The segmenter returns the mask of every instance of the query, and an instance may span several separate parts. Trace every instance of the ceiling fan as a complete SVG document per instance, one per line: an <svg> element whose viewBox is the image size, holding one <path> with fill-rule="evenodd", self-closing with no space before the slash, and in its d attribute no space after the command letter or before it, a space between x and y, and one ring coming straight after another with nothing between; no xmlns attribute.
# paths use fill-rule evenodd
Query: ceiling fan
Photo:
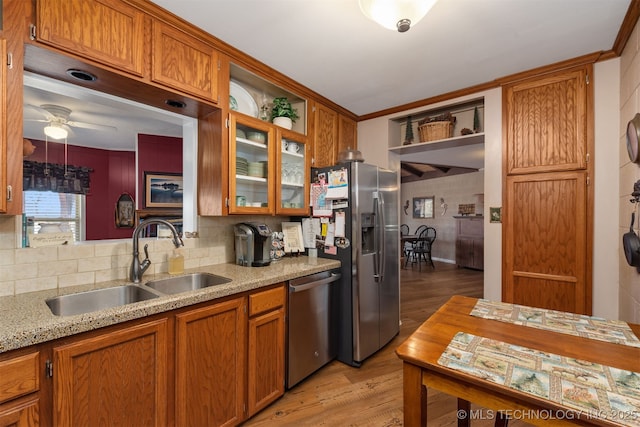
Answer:
<svg viewBox="0 0 640 427"><path fill-rule="evenodd" d="M37 122L48 123L44 130L45 135L55 139L65 139L72 128L79 128L99 130L118 130L112 126L68 120L73 110L62 106L51 104L44 104L37 106L30 104L24 105L44 115L45 119L26 119L26 121L33 121Z"/></svg>

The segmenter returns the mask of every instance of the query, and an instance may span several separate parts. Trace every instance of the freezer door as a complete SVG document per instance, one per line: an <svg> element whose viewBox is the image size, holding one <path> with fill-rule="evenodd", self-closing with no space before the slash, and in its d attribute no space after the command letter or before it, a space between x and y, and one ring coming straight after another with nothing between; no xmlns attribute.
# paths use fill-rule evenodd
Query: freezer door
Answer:
<svg viewBox="0 0 640 427"><path fill-rule="evenodd" d="M377 166L360 163L352 163L352 183L350 187L352 192L352 234L353 240L352 244L353 270L352 288L353 306L354 360L361 361L374 353L380 348L379 326L379 286L374 277L377 259L377 253L373 250L374 246L375 231L374 196L377 192Z"/></svg>
<svg viewBox="0 0 640 427"><path fill-rule="evenodd" d="M378 196L384 222L381 233L383 240L383 265L382 270L384 274L379 285L380 323L380 347L384 346L395 336L399 333L399 291L400 287L399 272L399 262L400 258L399 247L399 186L396 172L383 169L378 169Z"/></svg>

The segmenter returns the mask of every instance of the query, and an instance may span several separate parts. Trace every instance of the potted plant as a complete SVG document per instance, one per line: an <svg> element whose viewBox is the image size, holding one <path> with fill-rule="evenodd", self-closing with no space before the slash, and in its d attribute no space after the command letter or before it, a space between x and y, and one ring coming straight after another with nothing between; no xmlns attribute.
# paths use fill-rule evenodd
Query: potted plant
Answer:
<svg viewBox="0 0 640 427"><path fill-rule="evenodd" d="M276 97L273 102L273 106L271 112L271 121L275 124L279 126L287 129L291 129L293 124L299 117L297 114L297 110L293 108L291 104L286 97Z"/></svg>

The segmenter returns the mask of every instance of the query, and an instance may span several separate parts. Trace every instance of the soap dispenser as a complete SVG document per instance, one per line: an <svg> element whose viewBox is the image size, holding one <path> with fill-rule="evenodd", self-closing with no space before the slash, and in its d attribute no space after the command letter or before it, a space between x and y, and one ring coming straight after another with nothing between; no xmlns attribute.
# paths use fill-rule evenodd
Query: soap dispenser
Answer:
<svg viewBox="0 0 640 427"><path fill-rule="evenodd" d="M169 255L168 264L168 273L171 275L183 274L184 270L184 257L181 249L177 248Z"/></svg>

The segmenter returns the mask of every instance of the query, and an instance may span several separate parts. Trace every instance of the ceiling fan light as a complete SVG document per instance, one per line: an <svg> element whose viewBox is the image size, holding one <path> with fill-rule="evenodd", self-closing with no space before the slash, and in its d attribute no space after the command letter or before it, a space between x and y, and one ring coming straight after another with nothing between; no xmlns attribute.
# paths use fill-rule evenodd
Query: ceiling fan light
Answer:
<svg viewBox="0 0 640 427"><path fill-rule="evenodd" d="M365 16L384 27L391 30L396 30L400 32L406 32L411 26L415 26L430 10L437 0L359 0L359 5L361 10Z"/></svg>
<svg viewBox="0 0 640 427"><path fill-rule="evenodd" d="M51 124L45 127L44 130L45 135L51 138L56 139L62 139L67 138L68 134L67 130L60 126L60 125L53 123L51 123Z"/></svg>

